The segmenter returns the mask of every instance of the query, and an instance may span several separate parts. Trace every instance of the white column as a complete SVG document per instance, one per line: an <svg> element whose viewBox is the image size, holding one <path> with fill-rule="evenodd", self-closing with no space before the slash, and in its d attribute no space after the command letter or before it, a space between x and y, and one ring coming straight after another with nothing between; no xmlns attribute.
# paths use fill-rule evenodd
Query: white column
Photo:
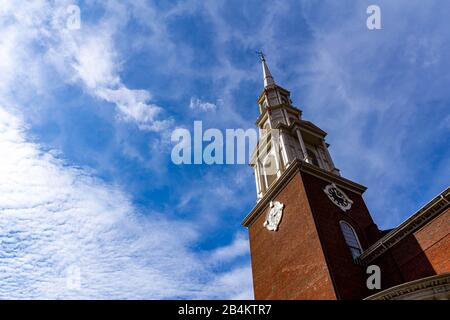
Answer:
<svg viewBox="0 0 450 320"><path fill-rule="evenodd" d="M328 148L326 144L324 139L322 139L322 145L325 151L326 155L328 159L328 161L332 168L331 169L332 172L338 175L340 175L339 171L335 166L330 154L328 150Z"/></svg>
<svg viewBox="0 0 450 320"><path fill-rule="evenodd" d="M279 149L280 148L279 141L280 131L277 128L276 130L272 130L271 140L273 149L272 152L273 156L275 157L276 167L277 171L276 172L277 177L280 177L281 175L281 168L279 156L280 156ZM273 133L277 132L276 133L276 134Z"/></svg>
<svg viewBox="0 0 450 320"><path fill-rule="evenodd" d="M329 163L326 157L322 147L320 146L315 146L315 149L318 156L318 160L321 165L321 169L322 168L326 170L331 171Z"/></svg>
<svg viewBox="0 0 450 320"><path fill-rule="evenodd" d="M281 96L278 90L276 90L277 97L278 101L278 104L281 104L282 102Z"/></svg>
<svg viewBox="0 0 450 320"><path fill-rule="evenodd" d="M257 195L257 199L260 199L262 195L261 194L261 188L259 180L259 174L257 165L255 165L254 170L255 179L256 185Z"/></svg>
<svg viewBox="0 0 450 320"><path fill-rule="evenodd" d="M290 164L291 160L293 157L290 156L290 150L288 150L287 145L285 139L285 135L283 132L280 136L280 138L282 150L283 155L285 160L284 162L286 165L287 166Z"/></svg>
<svg viewBox="0 0 450 320"><path fill-rule="evenodd" d="M276 169L277 169L276 173L277 177L280 177L281 175L281 167L279 157L278 146L274 146L272 153L275 159L276 165Z"/></svg>
<svg viewBox="0 0 450 320"><path fill-rule="evenodd" d="M305 145L301 134L300 129L296 129L296 131L299 141L302 153L303 153L303 159L309 163L311 163L310 159L309 158L306 150L306 146Z"/></svg>
<svg viewBox="0 0 450 320"><path fill-rule="evenodd" d="M266 178L264 172L263 164L258 161L258 177L259 185L261 189L261 196L265 193L267 189L267 185Z"/></svg>
<svg viewBox="0 0 450 320"><path fill-rule="evenodd" d="M282 111L285 121L288 126L291 124L291 121L287 114L287 112L283 107Z"/></svg>

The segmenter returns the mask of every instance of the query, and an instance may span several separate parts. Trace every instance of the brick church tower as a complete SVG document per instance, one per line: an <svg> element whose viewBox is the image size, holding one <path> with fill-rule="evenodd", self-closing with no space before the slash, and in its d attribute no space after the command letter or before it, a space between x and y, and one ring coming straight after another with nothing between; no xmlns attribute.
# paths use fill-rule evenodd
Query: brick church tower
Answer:
<svg viewBox="0 0 450 320"><path fill-rule="evenodd" d="M302 118L302 111L292 105L289 91L276 84L270 72L263 54L261 58L264 81L264 87L258 99L260 114L256 122L261 134L256 150L252 154L251 165L254 170L257 192L257 204L244 220L242 224L248 228L250 243L255 299L360 299L369 295L366 285L366 271L358 262L358 258L364 250L381 237L381 233L374 223L362 197L365 187L343 177L334 164L325 139L326 133L314 124Z"/></svg>

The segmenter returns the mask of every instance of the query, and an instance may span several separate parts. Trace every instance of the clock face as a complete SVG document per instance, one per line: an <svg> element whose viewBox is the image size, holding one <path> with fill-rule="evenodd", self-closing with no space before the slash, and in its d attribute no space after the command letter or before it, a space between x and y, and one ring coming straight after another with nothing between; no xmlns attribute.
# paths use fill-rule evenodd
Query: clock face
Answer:
<svg viewBox="0 0 450 320"><path fill-rule="evenodd" d="M332 184L325 187L324 191L332 202L344 211L346 211L350 209L353 202L349 199L347 195L334 184Z"/></svg>

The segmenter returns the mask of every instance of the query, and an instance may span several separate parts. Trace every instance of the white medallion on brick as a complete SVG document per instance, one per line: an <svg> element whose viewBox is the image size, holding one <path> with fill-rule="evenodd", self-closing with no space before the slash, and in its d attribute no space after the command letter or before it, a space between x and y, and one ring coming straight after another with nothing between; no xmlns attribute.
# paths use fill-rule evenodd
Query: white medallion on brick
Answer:
<svg viewBox="0 0 450 320"><path fill-rule="evenodd" d="M280 203L281 202L275 201L276 202L271 201L269 211L266 217L266 219L263 225L269 230L272 231L277 231L279 223L280 223L282 216L283 212L284 204Z"/></svg>

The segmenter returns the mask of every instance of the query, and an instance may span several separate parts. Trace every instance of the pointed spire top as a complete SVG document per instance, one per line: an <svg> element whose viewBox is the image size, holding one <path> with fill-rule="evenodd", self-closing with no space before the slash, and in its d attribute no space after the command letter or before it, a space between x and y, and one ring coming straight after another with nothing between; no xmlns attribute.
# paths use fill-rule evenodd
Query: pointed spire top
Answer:
<svg viewBox="0 0 450 320"><path fill-rule="evenodd" d="M264 87L266 87L270 85L275 84L274 80L267 65L266 61L265 56L262 51L259 51L257 52L261 60L262 64L263 71Z"/></svg>

